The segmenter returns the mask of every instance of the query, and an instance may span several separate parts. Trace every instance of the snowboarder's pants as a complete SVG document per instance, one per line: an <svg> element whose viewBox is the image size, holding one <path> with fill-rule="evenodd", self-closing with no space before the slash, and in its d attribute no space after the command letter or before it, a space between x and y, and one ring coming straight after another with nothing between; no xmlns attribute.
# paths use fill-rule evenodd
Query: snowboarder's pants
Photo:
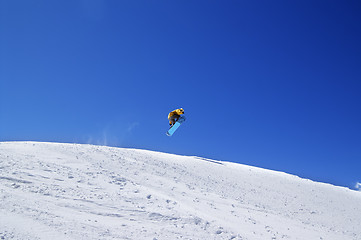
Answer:
<svg viewBox="0 0 361 240"><path fill-rule="evenodd" d="M170 118L169 116L169 124L172 125L177 121L180 116L175 114L176 115L172 115Z"/></svg>

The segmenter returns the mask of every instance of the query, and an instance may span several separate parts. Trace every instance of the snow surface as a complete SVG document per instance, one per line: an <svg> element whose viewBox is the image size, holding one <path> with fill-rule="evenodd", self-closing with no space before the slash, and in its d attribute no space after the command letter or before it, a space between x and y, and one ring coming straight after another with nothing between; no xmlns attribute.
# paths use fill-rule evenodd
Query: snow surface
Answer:
<svg viewBox="0 0 361 240"><path fill-rule="evenodd" d="M72 144L27 142L2 142L0 146L0 239L135 239L161 240L166 239L298 239L306 240L318 239L361 239L361 192L322 183L315 182L284 173L233 163L188 156L181 156L143 150Z"/></svg>

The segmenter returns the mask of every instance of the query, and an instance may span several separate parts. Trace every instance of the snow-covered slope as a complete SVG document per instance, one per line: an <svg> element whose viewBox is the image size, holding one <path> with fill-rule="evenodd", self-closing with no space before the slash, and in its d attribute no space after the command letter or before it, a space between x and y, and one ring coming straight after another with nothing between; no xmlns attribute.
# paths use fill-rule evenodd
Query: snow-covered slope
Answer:
<svg viewBox="0 0 361 240"><path fill-rule="evenodd" d="M197 157L181 156L143 150L115 148L87 145L27 142L0 142L0 239L151 239L263 239L326 239L361 239L361 192L303 179L292 175L233 163L216 161Z"/></svg>

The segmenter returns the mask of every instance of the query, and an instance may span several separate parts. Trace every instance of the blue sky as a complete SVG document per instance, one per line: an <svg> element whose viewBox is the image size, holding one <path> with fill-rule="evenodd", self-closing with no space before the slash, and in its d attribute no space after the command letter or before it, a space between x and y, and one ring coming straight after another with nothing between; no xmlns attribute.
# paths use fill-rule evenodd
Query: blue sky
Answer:
<svg viewBox="0 0 361 240"><path fill-rule="evenodd" d="M0 141L26 140L87 143L147 149L179 154L200 156L288 172L305 178L354 188L361 178L361 4L357 1L111 1L0 1ZM168 128L167 113L179 107L184 108L187 120L172 138L164 134Z"/></svg>

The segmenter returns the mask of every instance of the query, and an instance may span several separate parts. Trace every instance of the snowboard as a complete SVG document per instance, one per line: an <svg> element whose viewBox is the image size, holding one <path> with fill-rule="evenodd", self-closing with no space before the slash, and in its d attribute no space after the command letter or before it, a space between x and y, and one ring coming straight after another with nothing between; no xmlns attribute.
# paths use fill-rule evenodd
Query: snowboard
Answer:
<svg viewBox="0 0 361 240"><path fill-rule="evenodd" d="M167 136L172 136L174 133L185 120L185 117L184 116L180 116L178 120L174 123L174 125L169 128L169 129L166 133Z"/></svg>

